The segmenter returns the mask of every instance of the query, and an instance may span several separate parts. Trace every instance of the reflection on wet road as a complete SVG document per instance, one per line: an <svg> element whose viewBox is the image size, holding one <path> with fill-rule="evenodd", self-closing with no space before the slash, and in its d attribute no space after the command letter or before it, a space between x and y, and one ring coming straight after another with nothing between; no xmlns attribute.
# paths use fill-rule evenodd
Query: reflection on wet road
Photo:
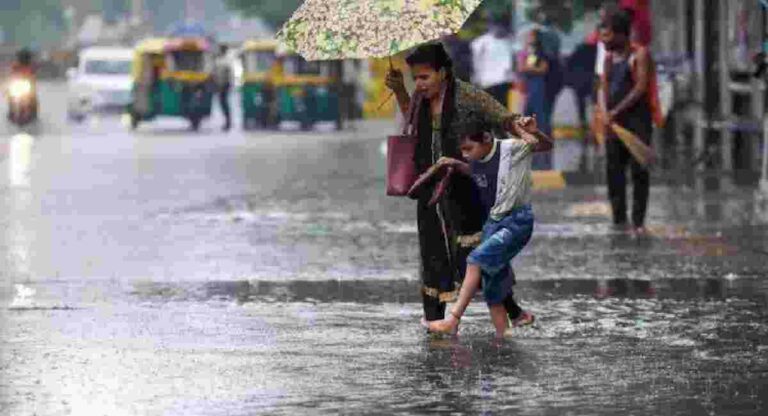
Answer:
<svg viewBox="0 0 768 416"><path fill-rule="evenodd" d="M161 120L132 134L108 117L84 126L66 126L50 120L36 133L21 137L14 130L0 136L0 213L0 414L197 415L419 413L436 412L499 414L763 414L768 405L768 208L747 188L723 178L685 178L653 187L649 236L634 238L610 229L602 187L583 186L535 194L535 237L516 263L518 298L538 316L536 328L514 331L503 342L494 341L482 299L472 303L458 338L429 338L420 327L415 210L412 202L384 196L381 142L391 128L374 122L340 134L250 133L220 134L211 127L190 135L183 125Z"/></svg>

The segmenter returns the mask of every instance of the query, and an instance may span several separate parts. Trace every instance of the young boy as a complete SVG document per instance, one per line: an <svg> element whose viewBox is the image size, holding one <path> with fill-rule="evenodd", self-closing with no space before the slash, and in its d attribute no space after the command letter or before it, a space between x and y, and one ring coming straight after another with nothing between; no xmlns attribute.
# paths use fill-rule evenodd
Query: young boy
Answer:
<svg viewBox="0 0 768 416"><path fill-rule="evenodd" d="M496 332L497 337L502 336L508 325L507 317L502 301L512 288L508 264L523 248L531 237L534 219L530 204L531 176L531 156L534 152L547 151L553 147L550 138L538 130L535 120L530 119L525 122L519 121L513 128L520 139L496 140L482 123L469 123L461 136L460 147L463 156L469 163L449 158L441 158L437 163L437 170L451 167L456 172L471 176L478 186L480 193L480 202L488 217L483 228L481 244L471 252L467 259L466 274L457 301L446 318L438 321L422 322L431 331L441 333L456 333L460 319L479 286L482 277L482 288Z"/></svg>

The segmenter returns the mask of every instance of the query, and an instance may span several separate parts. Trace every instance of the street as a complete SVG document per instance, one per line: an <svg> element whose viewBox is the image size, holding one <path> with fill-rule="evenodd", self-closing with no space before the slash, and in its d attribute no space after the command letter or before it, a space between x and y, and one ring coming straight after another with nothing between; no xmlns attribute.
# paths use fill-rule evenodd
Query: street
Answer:
<svg viewBox="0 0 768 416"><path fill-rule="evenodd" d="M197 415L310 414L581 414L758 415L768 411L768 203L756 196L752 187L734 184L727 176L689 175L652 182L648 237L633 237L611 229L604 184L582 185L534 193L536 224L531 242L514 264L518 280L515 296L538 317L535 328L515 330L504 341L494 341L485 304L479 296L470 307L457 338L428 337L422 327L415 203L384 195L384 139L397 128L392 121L364 121L343 132L242 132L238 115L232 132L222 133L219 112L193 134L184 120L160 119L131 132L118 115L95 117L79 125L65 122L65 85L51 81L40 86L42 121L25 133L3 121L0 140L0 415Z"/></svg>

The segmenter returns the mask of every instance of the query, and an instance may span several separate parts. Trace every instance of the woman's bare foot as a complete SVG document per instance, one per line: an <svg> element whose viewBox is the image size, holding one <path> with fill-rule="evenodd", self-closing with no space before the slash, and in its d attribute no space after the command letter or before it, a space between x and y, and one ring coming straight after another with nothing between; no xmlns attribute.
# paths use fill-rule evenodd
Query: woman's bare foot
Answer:
<svg viewBox="0 0 768 416"><path fill-rule="evenodd" d="M449 314L445 319L441 320L431 321L427 321L422 318L422 325L426 327L429 331L434 333L451 334L456 334L458 330L459 321L453 314Z"/></svg>

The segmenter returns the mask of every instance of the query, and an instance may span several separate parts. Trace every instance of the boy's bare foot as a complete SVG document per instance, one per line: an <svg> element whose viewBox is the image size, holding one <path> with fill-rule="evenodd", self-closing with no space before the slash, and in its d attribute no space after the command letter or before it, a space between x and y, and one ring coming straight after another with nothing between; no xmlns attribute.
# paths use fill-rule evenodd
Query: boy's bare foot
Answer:
<svg viewBox="0 0 768 416"><path fill-rule="evenodd" d="M445 319L441 320L431 321L427 321L422 318L421 324L426 327L429 331L435 333L448 334L452 335L458 332L459 321L453 314L449 314Z"/></svg>

